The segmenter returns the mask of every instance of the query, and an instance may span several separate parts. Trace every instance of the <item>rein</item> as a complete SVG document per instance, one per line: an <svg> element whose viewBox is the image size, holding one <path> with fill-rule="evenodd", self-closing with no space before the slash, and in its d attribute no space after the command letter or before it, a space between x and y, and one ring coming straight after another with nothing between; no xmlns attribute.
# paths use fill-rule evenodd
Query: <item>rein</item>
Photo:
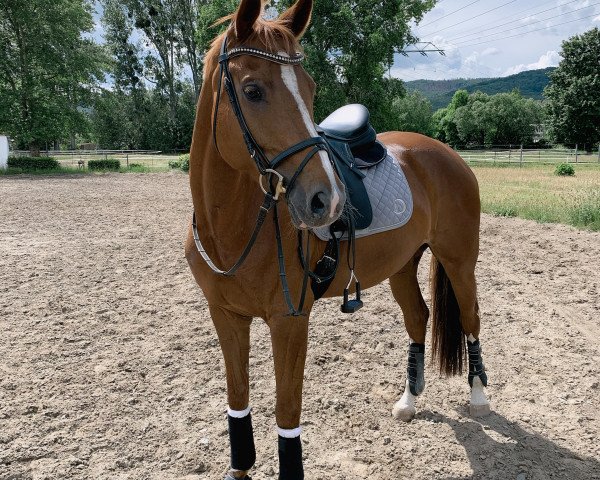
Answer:
<svg viewBox="0 0 600 480"><path fill-rule="evenodd" d="M298 307L294 306L289 290L285 268L284 257L277 206L277 202L281 194L291 191L297 179L311 158L321 150L330 151L326 141L321 137L312 137L293 145L270 160L254 138L245 119L228 65L230 59L244 55L249 55L282 65L299 65L304 59L304 55L298 52L292 58L252 48L238 47L227 51L227 37L225 36L219 56L220 71L215 110L213 118L213 139L216 149L220 153L217 141L217 118L223 84L230 101L231 106L240 126L248 152L255 163L259 172L259 184L265 195L263 203L260 207L253 232L242 253L233 266L226 270L219 269L206 252L200 240L195 212L192 219L192 232L196 247L202 258L215 273L225 276L233 276L245 261L257 239L269 211L273 208L280 281L290 316L306 315L302 312L305 299L309 276L315 275L309 269L310 258L303 264L304 270L303 284ZM281 163L290 157L309 148L310 150L289 180L275 170ZM310 237L308 236L306 248L308 258ZM302 232L299 232L300 242L299 247L302 251ZM263 186L263 180L266 176L267 187ZM277 183L273 187L273 178L277 178Z"/></svg>

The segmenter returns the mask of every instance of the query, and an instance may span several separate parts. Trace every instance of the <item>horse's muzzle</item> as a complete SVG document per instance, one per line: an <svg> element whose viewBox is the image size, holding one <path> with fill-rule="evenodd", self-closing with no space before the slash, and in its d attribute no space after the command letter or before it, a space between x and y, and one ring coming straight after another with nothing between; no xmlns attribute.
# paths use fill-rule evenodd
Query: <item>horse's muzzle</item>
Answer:
<svg viewBox="0 0 600 480"><path fill-rule="evenodd" d="M299 228L316 228L328 225L334 222L340 217L346 200L345 190L342 184L341 189L335 185L331 186L318 183L309 186L307 190L300 188L294 188L288 197L288 204L293 223Z"/></svg>

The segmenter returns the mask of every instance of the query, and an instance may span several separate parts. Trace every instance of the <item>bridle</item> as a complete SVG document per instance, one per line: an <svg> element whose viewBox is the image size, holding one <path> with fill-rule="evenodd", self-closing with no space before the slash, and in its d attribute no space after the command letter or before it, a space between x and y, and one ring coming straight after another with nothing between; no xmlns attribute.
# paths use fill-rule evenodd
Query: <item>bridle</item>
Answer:
<svg viewBox="0 0 600 480"><path fill-rule="evenodd" d="M254 230L241 255L231 268L224 270L218 268L210 258L200 241L195 213L192 219L192 233L197 248L202 258L215 273L225 276L233 276L247 258L256 240L269 211L273 209L278 254L279 274L286 303L291 316L305 315L302 313L309 277L314 277L314 273L309 271L310 234L306 242L306 259L303 255L304 276L302 289L298 307L294 306L288 287L277 207L277 201L282 193L289 193L294 186L297 179L312 157L321 150L327 151L331 162L332 156L325 140L319 136L306 139L288 148L270 160L252 135L244 116L229 68L229 62L232 58L247 55L259 58L282 65L299 65L304 59L304 55L298 52L292 58L253 48L237 47L227 51L227 34L225 34L218 60L220 67L216 104L213 119L213 139L216 149L220 153L217 141L217 119L223 85L229 98L231 106L240 126L247 149L259 172L259 184L265 195L263 203L260 207ZM289 180L276 170L286 159L309 148L309 151ZM299 247L301 253L303 246L301 230L299 236ZM262 183L266 178L267 187ZM336 164L332 160L332 164L335 170ZM273 183L275 177L277 182Z"/></svg>
<svg viewBox="0 0 600 480"><path fill-rule="evenodd" d="M299 65L304 59L304 55L298 51L293 57L288 57L253 48L239 47L227 51L227 36L226 34L220 50L219 60L220 70L216 104L213 119L213 139L215 146L220 153L217 141L217 119L221 96L222 84L227 92L231 106L240 126L246 146L251 157L254 161L260 174L259 179L262 190L267 193L262 181L264 176L268 176L269 184L274 175L278 180L274 192L274 199L278 200L279 194L291 191L298 177L311 158L320 150L327 150L328 146L323 138L319 136L306 139L288 148L270 160L253 136L245 119L229 68L229 61L234 58L246 55L259 58L282 65ZM288 158L304 150L313 146L289 180L275 170Z"/></svg>

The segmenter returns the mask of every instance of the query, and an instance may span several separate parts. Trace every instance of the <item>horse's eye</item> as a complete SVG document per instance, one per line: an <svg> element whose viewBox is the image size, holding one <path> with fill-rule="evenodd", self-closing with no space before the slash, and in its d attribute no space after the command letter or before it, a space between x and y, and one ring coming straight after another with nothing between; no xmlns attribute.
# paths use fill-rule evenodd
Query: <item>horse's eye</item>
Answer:
<svg viewBox="0 0 600 480"><path fill-rule="evenodd" d="M252 102L257 102L261 101L263 97L261 89L258 86L254 85L248 85L243 88L243 91L247 99Z"/></svg>

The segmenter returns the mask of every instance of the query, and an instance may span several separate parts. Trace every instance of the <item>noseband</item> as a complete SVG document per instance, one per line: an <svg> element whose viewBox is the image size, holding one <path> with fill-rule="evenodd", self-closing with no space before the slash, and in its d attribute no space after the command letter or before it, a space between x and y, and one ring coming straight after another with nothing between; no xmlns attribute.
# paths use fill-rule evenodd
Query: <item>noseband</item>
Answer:
<svg viewBox="0 0 600 480"><path fill-rule="evenodd" d="M196 247L204 261L215 273L225 276L233 276L249 255L269 211L273 209L280 279L285 301L292 316L303 315L302 311L309 277L312 273L309 269L310 235L306 243L306 260L304 264L304 278L298 308L294 306L289 290L286 276L283 249L277 209L277 201L281 193L290 192L299 176L312 157L321 150L330 151L326 141L321 137L312 137L293 145L270 160L254 138L246 122L235 88L228 64L231 59L240 56L247 55L259 58L282 65L298 65L304 60L304 54L296 53L292 58L252 48L238 47L227 51L227 37L225 36L219 56L220 71L215 110L213 118L213 139L216 149L220 153L217 142L217 119L223 83L231 104L239 124L250 156L254 161L259 172L259 184L265 195L263 203L260 207L254 230L241 255L232 267L227 270L219 269L209 257L200 240L195 214L192 219L192 232ZM284 160L309 148L311 148L289 180L276 170ZM302 252L302 236L301 231L299 247ZM266 176L267 186L263 186L263 180ZM277 183L272 184L275 176Z"/></svg>
<svg viewBox="0 0 600 480"><path fill-rule="evenodd" d="M253 48L239 47L227 51L227 36L224 37L219 57L220 72L216 104L213 120L213 139L216 149L220 153L217 141L217 119L221 96L221 92L223 83L228 96L231 106L240 126L246 146L251 157L254 161L260 174L259 181L261 187L266 194L267 191L263 185L263 177L268 176L268 183L275 200L278 200L280 194L288 192L292 189L298 177L309 161L319 150L327 150L328 146L323 138L319 136L306 139L288 148L270 160L253 136L245 119L229 68L229 61L234 58L245 55L259 58L282 65L299 65L304 59L304 55L298 51L294 56L290 57L280 55ZM314 147L308 153L295 172L289 180L277 172L276 168L286 159L310 147ZM277 183L275 187L271 186L273 176L277 177Z"/></svg>

